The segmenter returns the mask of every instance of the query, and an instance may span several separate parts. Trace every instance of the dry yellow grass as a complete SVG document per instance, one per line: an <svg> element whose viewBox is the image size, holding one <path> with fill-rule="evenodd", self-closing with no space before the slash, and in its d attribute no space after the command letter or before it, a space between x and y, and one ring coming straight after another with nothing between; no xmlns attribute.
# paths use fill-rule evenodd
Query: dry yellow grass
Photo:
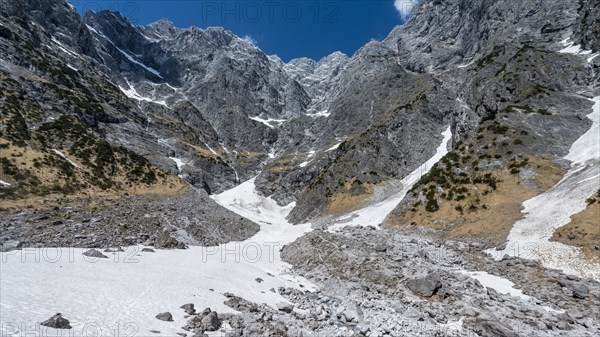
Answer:
<svg viewBox="0 0 600 337"><path fill-rule="evenodd" d="M473 185L469 186L473 198L477 197L481 200L479 204L487 208L479 207L474 211L468 211L469 200L459 202L438 199L440 209L436 212L428 212L423 205L416 207L416 213L409 209L399 215L394 213L387 218L385 223L392 226L420 226L442 231L443 235L450 238L481 239L500 243L505 241L513 225L522 215L522 202L542 193L557 183L564 176L564 171L547 159L535 158L530 158L530 165L537 174L533 179L526 184L519 180L518 176L510 174L507 170L496 172L491 172L499 181L497 190L485 195L481 192L486 189L486 185ZM455 208L459 205L463 206L463 213Z"/></svg>
<svg viewBox="0 0 600 337"><path fill-rule="evenodd" d="M352 193L351 191L352 185L356 179L346 180L344 184L344 191L340 193L337 193L330 197L328 201L328 206L324 215L336 215L351 212L362 208L366 199L370 197L373 193L374 186L369 183L362 183L363 192L359 193Z"/></svg>
<svg viewBox="0 0 600 337"><path fill-rule="evenodd" d="M596 202L591 205L581 212L572 216L570 223L556 230L550 241L556 241L568 245L582 248L582 251L587 258L594 261L600 262L600 252L595 247L600 245L600 203Z"/></svg>
<svg viewBox="0 0 600 337"><path fill-rule="evenodd" d="M102 199L119 198L125 193L132 195L148 195L167 196L178 195L188 189L188 185L177 176L166 175L157 179L156 183L149 185L130 182L125 175L111 177L114 182L123 187L118 190L103 190L90 184L72 194L46 194L42 196L33 195L15 200L5 199L0 199L0 208L26 208L49 207L56 204L54 201L62 199L76 200L84 198ZM39 179L42 185L64 184L64 180L61 176L58 168L45 166L37 169L33 164L35 159L41 160L46 153L31 147L20 147L10 146L6 149L1 149L0 157L9 158L19 170L29 170ZM86 183L86 175L92 174L90 169L79 163L75 157L70 155L67 150L60 150L64 155L80 167L73 170L77 180ZM15 184L19 182L8 181Z"/></svg>

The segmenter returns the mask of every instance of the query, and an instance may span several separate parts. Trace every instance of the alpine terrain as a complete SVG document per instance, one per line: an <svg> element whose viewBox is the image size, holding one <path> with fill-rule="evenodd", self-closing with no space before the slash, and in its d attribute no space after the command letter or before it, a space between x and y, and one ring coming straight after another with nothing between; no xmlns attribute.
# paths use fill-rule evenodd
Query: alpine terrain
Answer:
<svg viewBox="0 0 600 337"><path fill-rule="evenodd" d="M221 27L180 29L166 19L138 27L117 11L79 12L65 0L0 0L0 336L386 336L600 336L600 2L596 0L422 0L414 7L409 20L380 41L374 39L350 56L337 52L317 61L305 57L285 62Z"/></svg>

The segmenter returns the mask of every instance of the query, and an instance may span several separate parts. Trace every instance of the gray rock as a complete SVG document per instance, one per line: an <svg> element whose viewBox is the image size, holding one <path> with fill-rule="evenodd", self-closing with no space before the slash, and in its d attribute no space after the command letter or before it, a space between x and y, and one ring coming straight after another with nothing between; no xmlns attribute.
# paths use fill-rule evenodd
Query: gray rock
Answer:
<svg viewBox="0 0 600 337"><path fill-rule="evenodd" d="M434 295L442 286L441 280L439 274L430 274L427 276L422 278L418 278L409 280L406 284L407 288L417 295L425 297L430 297Z"/></svg>
<svg viewBox="0 0 600 337"><path fill-rule="evenodd" d="M148 247L144 248L140 251L143 252L149 252L154 253L155 251L154 249L150 248L146 248Z"/></svg>
<svg viewBox="0 0 600 337"><path fill-rule="evenodd" d="M95 249L91 249L86 251L82 254L85 256L96 258L107 258L109 257L103 254L99 251Z"/></svg>
<svg viewBox="0 0 600 337"><path fill-rule="evenodd" d="M69 321L63 317L61 313L58 313L53 316L47 320L39 324L41 324L41 325L57 329L72 329L72 328Z"/></svg>
<svg viewBox="0 0 600 337"><path fill-rule="evenodd" d="M160 313L154 317L162 321L173 321L173 317L171 313L169 312L163 312L165 313Z"/></svg>
<svg viewBox="0 0 600 337"><path fill-rule="evenodd" d="M519 337L511 328L499 322L478 319L476 322L476 329L479 334L483 337Z"/></svg>
<svg viewBox="0 0 600 337"><path fill-rule="evenodd" d="M559 285L564 289L569 289L572 294L573 297L579 299L584 299L588 297L589 295L589 288L585 285L581 283L576 281L564 280L558 280Z"/></svg>
<svg viewBox="0 0 600 337"><path fill-rule="evenodd" d="M0 246L0 252L6 252L14 250L19 248L22 246L22 242L17 240L6 240L8 241L4 241Z"/></svg>
<svg viewBox="0 0 600 337"><path fill-rule="evenodd" d="M284 302L281 302L277 303L277 309L280 311L287 313L291 313L294 309L294 305L290 303Z"/></svg>
<svg viewBox="0 0 600 337"><path fill-rule="evenodd" d="M180 308L184 309L185 313L189 315L192 315L196 313L196 311L193 303L189 303L181 306Z"/></svg>
<svg viewBox="0 0 600 337"><path fill-rule="evenodd" d="M206 315L202 320L201 322L202 324L202 328L206 331L215 331L219 329L221 325L218 315L215 311L212 311Z"/></svg>

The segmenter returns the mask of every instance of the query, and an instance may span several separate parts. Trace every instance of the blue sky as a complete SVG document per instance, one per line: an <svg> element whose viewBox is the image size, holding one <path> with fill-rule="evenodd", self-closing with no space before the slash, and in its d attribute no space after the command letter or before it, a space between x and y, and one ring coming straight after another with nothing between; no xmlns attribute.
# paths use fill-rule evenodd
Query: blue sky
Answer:
<svg viewBox="0 0 600 337"><path fill-rule="evenodd" d="M69 0L82 13L88 10L98 11L104 9L116 10L129 18L131 22L137 25L144 25L166 17L179 27L197 26L203 28L210 26L222 26L241 37L247 37L268 54L277 54L285 61L299 57L309 57L317 60L333 52L338 50L350 55L373 38L380 40L386 37L395 25L402 24L405 17L400 12L405 14L415 0L229 0L177 0L173 1L159 0L131 1L127 0Z"/></svg>

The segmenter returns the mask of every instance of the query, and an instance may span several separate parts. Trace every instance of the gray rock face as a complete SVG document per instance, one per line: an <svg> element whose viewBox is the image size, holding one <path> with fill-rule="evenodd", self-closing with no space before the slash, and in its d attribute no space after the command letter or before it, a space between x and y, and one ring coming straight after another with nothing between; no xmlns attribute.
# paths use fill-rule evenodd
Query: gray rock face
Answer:
<svg viewBox="0 0 600 337"><path fill-rule="evenodd" d="M57 313L57 314L53 316L47 320L39 324L49 327L56 329L72 329L72 326L71 326L69 321L63 317L61 313Z"/></svg>
<svg viewBox="0 0 600 337"><path fill-rule="evenodd" d="M163 321L173 321L173 317L171 313L167 312L163 312L165 313L160 313L157 315L156 316L157 319Z"/></svg>
<svg viewBox="0 0 600 337"><path fill-rule="evenodd" d="M439 274L431 274L422 278L412 279L407 282L406 285L412 292L420 296L426 297L430 297L434 295L442 286Z"/></svg>

